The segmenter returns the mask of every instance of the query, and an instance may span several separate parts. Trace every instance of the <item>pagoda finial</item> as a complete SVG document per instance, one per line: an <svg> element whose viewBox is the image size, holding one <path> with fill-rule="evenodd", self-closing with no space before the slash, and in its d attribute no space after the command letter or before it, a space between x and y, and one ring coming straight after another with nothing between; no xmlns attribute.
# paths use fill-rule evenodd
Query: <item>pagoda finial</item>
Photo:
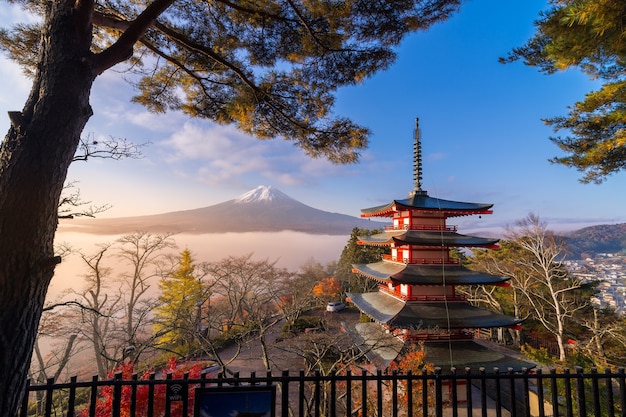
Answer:
<svg viewBox="0 0 626 417"><path fill-rule="evenodd" d="M426 193L421 189L422 175L422 163L421 146L420 137L419 122L419 118L416 117L415 121L414 142L414 189L413 194L422 194Z"/></svg>

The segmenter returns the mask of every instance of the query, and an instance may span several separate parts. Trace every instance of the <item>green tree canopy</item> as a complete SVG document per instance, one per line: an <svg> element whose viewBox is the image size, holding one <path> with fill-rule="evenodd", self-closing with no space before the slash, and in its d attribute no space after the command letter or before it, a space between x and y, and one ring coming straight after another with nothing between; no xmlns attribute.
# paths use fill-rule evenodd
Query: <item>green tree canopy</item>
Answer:
<svg viewBox="0 0 626 417"><path fill-rule="evenodd" d="M549 11L542 13L536 23L537 33L525 46L515 49L504 61L523 60L526 64L537 67L547 74L573 67L579 68L593 78L600 78L605 82L599 90L588 93L584 99L570 107L567 116L549 118L544 121L556 131L569 131L569 135L550 138L567 156L552 158L552 162L575 168L584 173L581 183L601 183L607 176L626 168L626 25L626 3L622 0L572 0L560 1L552 0L553 7Z"/></svg>
<svg viewBox="0 0 626 417"><path fill-rule="evenodd" d="M377 288L378 284L374 281L356 274L352 272L353 269L352 264L365 264L381 261L381 255L388 252L388 247L361 245L358 244L358 236L368 236L382 232L378 229L369 230L354 227L352 231L349 239L340 256L337 266L337 270L335 276L339 281L344 289L348 291L361 292L365 292Z"/></svg>
<svg viewBox="0 0 626 417"><path fill-rule="evenodd" d="M396 0L383 2L343 1L311 1L303 2L272 0L234 2L228 1L207 2L163 0L133 3L118 1L99 2L72 12L90 14L91 20L82 23L94 25L90 62L97 74L128 58L137 77L135 84L138 92L133 100L156 112L180 110L193 116L207 118L222 124L235 124L239 129L263 139L282 137L293 140L311 156L325 156L334 162L353 162L367 142L368 130L332 113L333 94L339 86L357 84L378 70L387 68L395 59L394 48L408 32L426 28L457 10L459 0L411 1ZM28 23L0 32L0 46L31 75L37 74L38 57L44 47L39 40L44 29L41 25ZM20 1L42 16L49 12L45 2L26 0Z"/></svg>

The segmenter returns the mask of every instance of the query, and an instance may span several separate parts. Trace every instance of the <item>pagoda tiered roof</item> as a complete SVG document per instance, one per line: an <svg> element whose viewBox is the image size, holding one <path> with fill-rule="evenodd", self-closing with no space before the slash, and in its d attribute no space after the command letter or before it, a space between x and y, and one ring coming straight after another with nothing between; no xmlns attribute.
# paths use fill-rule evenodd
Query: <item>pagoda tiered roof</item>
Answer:
<svg viewBox="0 0 626 417"><path fill-rule="evenodd" d="M453 231L415 230L390 230L382 233L369 236L358 236L359 244L385 246L393 243L397 246L408 245L445 247L474 247L497 248L498 238L487 238L464 235Z"/></svg>
<svg viewBox="0 0 626 417"><path fill-rule="evenodd" d="M367 293L348 293L349 300L362 312L376 321L394 328L409 329L462 329L508 327L516 326L524 320L515 318L475 307L463 301L407 302L381 292L371 292Z"/></svg>
<svg viewBox="0 0 626 417"><path fill-rule="evenodd" d="M462 372L467 368L475 371L483 367L488 374L497 368L501 371L511 369L516 372L526 369L533 369L536 365L530 362L514 357L515 352L492 345L480 340L468 340L451 343L444 341L428 341L423 343L425 354L426 362L442 369L445 374L453 367ZM385 369L408 345L391 334L386 332L384 328L375 323L358 323L354 330L358 346L365 354L368 359L380 369Z"/></svg>
<svg viewBox="0 0 626 417"><path fill-rule="evenodd" d="M438 212L443 214L448 217L459 216L485 214L492 214L491 208L493 204L472 203L453 201L430 197L425 191L415 191L405 199L396 200L384 205L368 208L361 210L361 217L391 217L396 211L411 210L415 210L425 212Z"/></svg>
<svg viewBox="0 0 626 417"><path fill-rule="evenodd" d="M507 282L509 278L471 270L466 268L461 265L443 264L406 264L402 263L381 261L381 262L366 264L353 264L353 271L366 277L382 282L387 283L393 281L406 284L423 285L501 285Z"/></svg>

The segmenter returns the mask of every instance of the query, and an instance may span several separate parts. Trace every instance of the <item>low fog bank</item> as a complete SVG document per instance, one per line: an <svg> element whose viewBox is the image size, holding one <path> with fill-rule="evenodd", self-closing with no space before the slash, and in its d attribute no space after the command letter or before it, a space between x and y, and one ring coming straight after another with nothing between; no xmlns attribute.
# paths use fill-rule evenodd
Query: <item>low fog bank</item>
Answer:
<svg viewBox="0 0 626 417"><path fill-rule="evenodd" d="M349 235L315 235L289 231L279 232L260 232L213 234L178 234L173 236L179 252L187 248L191 251L196 262L212 262L231 256L239 256L252 253L254 259L276 261L278 266L295 272L308 261L312 259L322 264L338 260L344 247L348 243ZM48 293L48 299L53 299L66 289L74 287L78 291L83 285L83 277L86 272L86 268L76 253L66 257L57 268ZM66 244L87 254L96 253L98 244L115 242L121 235L94 235L60 230L56 235L55 245ZM115 267L116 259L112 257L107 266Z"/></svg>

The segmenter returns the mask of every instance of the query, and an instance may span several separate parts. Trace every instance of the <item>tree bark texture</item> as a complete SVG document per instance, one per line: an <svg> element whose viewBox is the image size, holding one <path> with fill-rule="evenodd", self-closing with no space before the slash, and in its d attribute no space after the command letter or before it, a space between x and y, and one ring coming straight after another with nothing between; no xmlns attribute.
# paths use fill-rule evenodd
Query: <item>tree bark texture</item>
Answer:
<svg viewBox="0 0 626 417"><path fill-rule="evenodd" d="M54 254L53 245L57 222L58 203L69 165L76 150L80 135L91 114L89 96L95 76L90 60L91 29L89 19L84 19L75 1L57 0L50 3L42 36L39 63L31 92L23 111L11 113L12 125L0 148L0 416L16 415L22 397L39 321L48 287L59 259Z"/></svg>

